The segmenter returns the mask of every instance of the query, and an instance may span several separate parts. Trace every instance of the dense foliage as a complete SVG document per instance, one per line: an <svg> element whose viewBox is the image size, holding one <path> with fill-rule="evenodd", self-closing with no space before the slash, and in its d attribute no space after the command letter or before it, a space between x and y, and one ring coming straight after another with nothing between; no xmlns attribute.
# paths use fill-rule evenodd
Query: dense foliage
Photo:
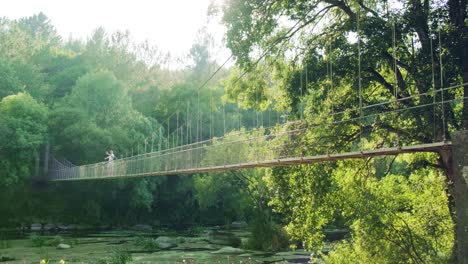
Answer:
<svg viewBox="0 0 468 264"><path fill-rule="evenodd" d="M322 128L311 129L297 139L305 154L311 155L327 153L331 151L352 151L397 146L418 142L423 143L447 140L452 131L467 128L468 112L468 33L466 1L452 0L439 2L423 1L398 1L390 3L385 1L263 1L229 0L222 6L227 32L227 45L236 57L240 72L235 72L227 85L227 95L234 100L249 98L248 104L258 106L274 101L276 109L288 109L298 117L304 116L308 125L322 124ZM449 211L451 165L442 155L431 156L405 155L389 159L372 159L273 169L268 181L271 191L275 196L270 203L277 212L284 215L288 230L294 239L302 241L307 248L316 249L322 245L325 237L324 229L337 226L351 229L351 237L325 259L332 263L450 263L454 243L452 222ZM443 98L452 102L430 108L425 105ZM435 90L450 86L458 86L457 91ZM370 116L359 122L341 122L361 117ZM378 115L382 111L395 111L392 115ZM324 125L339 122L340 126Z"/></svg>
<svg viewBox="0 0 468 264"><path fill-rule="evenodd" d="M435 154L408 154L391 157L325 163L278 168L223 172L191 176L181 175L120 180L105 180L89 182L44 183L39 181L48 156L78 165L103 161L106 150L113 149L119 158L229 134L231 140L244 140L249 135L232 132L257 127L250 135L262 135L277 128L264 129L275 123L304 117L305 123L292 123L282 129L341 121L381 111L396 111L391 117L376 115L361 122L347 122L339 126L316 127L296 136L297 152L306 155L322 154L328 150L347 151L417 142L424 143L446 139L451 131L468 127L468 88L434 93L434 89L468 82L466 3L462 0L450 0L438 4L427 1L399 1L400 7L390 7L388 2L363 1L351 2L335 0L316 1L230 0L223 5L223 18L227 28L227 44L236 59L237 67L223 68L209 82L205 82L218 66L210 56L210 38L203 31L186 59L193 62L183 69L170 69L163 66L167 56L146 43L135 44L127 31L110 34L98 28L87 41L60 38L44 13L17 20L0 18L0 188L0 225L14 227L29 225L34 222L75 223L92 225L128 226L138 223L179 227L229 224L234 220L248 220L253 234L245 246L252 249L275 250L287 247L305 247L331 263L447 263L451 260L454 241L453 225L447 192L450 188L446 160ZM222 145L205 155L209 160L227 158L231 155L255 157L256 153L246 145L228 149ZM350 230L347 239L329 246L324 240L331 229ZM426 108L424 104L442 98L454 99L449 105ZM265 147L280 148L282 137L265 140ZM326 257L319 254L326 245L331 251ZM368 107L362 112L352 110L364 105ZM446 40L439 47L438 38Z"/></svg>

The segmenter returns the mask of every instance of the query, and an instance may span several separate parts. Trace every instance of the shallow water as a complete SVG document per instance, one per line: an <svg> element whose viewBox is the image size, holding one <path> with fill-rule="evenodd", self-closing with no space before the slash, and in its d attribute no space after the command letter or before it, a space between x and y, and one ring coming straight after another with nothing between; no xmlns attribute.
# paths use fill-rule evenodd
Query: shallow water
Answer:
<svg viewBox="0 0 468 264"><path fill-rule="evenodd" d="M60 234L66 244L73 244L71 249L57 249L53 246L33 247L31 240L26 238L20 239L8 240L6 248L0 249L0 263L23 264L38 263L43 259L51 260L48 264L57 263L62 259L69 263L95 263L100 260L111 257L114 250L124 250L130 252L132 257L131 263L249 263L307 263L310 258L310 253L300 250L284 252L276 252L246 251L241 254L219 254L211 253L225 246L212 244L203 240L203 234L195 238L182 236L175 232L163 233L146 233L122 231L112 231L75 236ZM152 237L156 238L160 235L169 236L175 238L185 237L187 242L179 243L177 247L167 250L146 250L136 245L135 241L138 236ZM244 242L248 235L247 231L233 231ZM54 236L45 236L51 241Z"/></svg>

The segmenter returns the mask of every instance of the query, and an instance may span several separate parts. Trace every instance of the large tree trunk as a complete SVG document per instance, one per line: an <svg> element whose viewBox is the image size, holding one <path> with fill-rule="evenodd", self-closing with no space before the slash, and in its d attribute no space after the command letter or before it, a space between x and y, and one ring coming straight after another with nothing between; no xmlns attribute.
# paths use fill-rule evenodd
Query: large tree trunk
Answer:
<svg viewBox="0 0 468 264"><path fill-rule="evenodd" d="M455 133L452 136L452 141L453 145L451 153L445 153L445 164L452 167L448 169L449 181L452 181L452 186L450 187L451 197L455 211L455 251L454 259L456 259L455 263L464 264L468 264L468 130L463 130Z"/></svg>
<svg viewBox="0 0 468 264"><path fill-rule="evenodd" d="M453 28L452 32L454 41L452 45L450 45L451 53L456 57L457 61L459 61L462 72L463 83L467 85L464 86L464 98L468 97L468 25L466 24L467 14L467 10L468 0L448 0L447 5L448 3L449 18ZM464 99L464 103L462 111L462 126L464 129L468 129L468 99Z"/></svg>

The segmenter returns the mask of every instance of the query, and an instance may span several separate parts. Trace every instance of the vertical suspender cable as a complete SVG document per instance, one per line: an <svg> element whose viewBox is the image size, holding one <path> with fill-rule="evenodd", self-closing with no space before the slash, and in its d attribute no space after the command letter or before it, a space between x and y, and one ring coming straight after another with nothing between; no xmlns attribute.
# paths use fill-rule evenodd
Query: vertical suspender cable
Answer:
<svg viewBox="0 0 468 264"><path fill-rule="evenodd" d="M176 115L176 137L175 146L178 146L179 134L179 110L177 110Z"/></svg>
<svg viewBox="0 0 468 264"><path fill-rule="evenodd" d="M395 109L396 110L398 109L398 80L397 69L398 71L397 64L397 60L396 55L397 57L396 49L397 51L396 40L396 28L395 21L393 18L392 25L392 38L393 52L392 50L393 56L393 62L395 83L394 87L394 91ZM397 134L397 146L399 146L400 145L399 134L398 112L399 111L395 111L395 123Z"/></svg>
<svg viewBox="0 0 468 264"><path fill-rule="evenodd" d="M263 109L260 113L261 122L260 126L263 127L264 127L264 111Z"/></svg>
<svg viewBox="0 0 468 264"><path fill-rule="evenodd" d="M269 104L268 109L268 127L271 127L271 107Z"/></svg>
<svg viewBox="0 0 468 264"><path fill-rule="evenodd" d="M434 142L436 142L436 96L435 79L435 75L434 68L435 64L434 63L433 46L432 33L428 34L430 35L429 39L430 39L431 67L431 75L432 77L431 82L433 94L433 132ZM428 29L431 30L431 28Z"/></svg>
<svg viewBox="0 0 468 264"><path fill-rule="evenodd" d="M170 140L169 125L169 119L168 117L167 124L167 145L166 143L167 147L166 149L169 149Z"/></svg>
<svg viewBox="0 0 468 264"><path fill-rule="evenodd" d="M302 121L303 117L303 111L302 107L303 108L302 104L303 96L303 81L302 74L302 70L301 68L300 77L300 93L301 97L299 101L300 101L300 118Z"/></svg>
<svg viewBox="0 0 468 264"><path fill-rule="evenodd" d="M328 39L325 43L325 51L324 53L325 59L324 59L326 63L326 76L328 83L330 80L330 66L329 62L330 58L329 47L329 41ZM330 98L328 97L329 95L330 89L328 85L324 85L326 86L326 94L324 91L324 98Z"/></svg>
<svg viewBox="0 0 468 264"><path fill-rule="evenodd" d="M443 85L443 68L442 53L441 34L440 26L441 22L440 15L439 17L438 33L439 37L438 39L439 49L439 54L440 74L440 88L441 92L442 116L443 141L445 142L446 140L446 133L445 114L445 105Z"/></svg>
<svg viewBox="0 0 468 264"><path fill-rule="evenodd" d="M238 119L238 123L239 127L238 129L240 132L241 128L241 121L240 108L238 104L237 105Z"/></svg>
<svg viewBox="0 0 468 264"><path fill-rule="evenodd" d="M200 141L199 138L199 134L200 118L200 92L198 89L197 94L197 124L196 128L197 128L196 136L196 140L197 142Z"/></svg>
<svg viewBox="0 0 468 264"><path fill-rule="evenodd" d="M223 104L223 136L225 136L226 132L226 118L225 113L226 115L225 111L225 108L226 106L224 101Z"/></svg>
<svg viewBox="0 0 468 264"><path fill-rule="evenodd" d="M189 138L189 127L190 123L189 114L189 101L187 101L186 118L185 117L186 127L186 134L187 144L189 144L190 143Z"/></svg>
<svg viewBox="0 0 468 264"><path fill-rule="evenodd" d="M332 53L332 43L330 40L330 49L329 53L330 59L330 92L331 104L331 108L332 114L334 111L334 101L332 96L331 95L332 91L333 93L333 66L332 64L333 60Z"/></svg>
<svg viewBox="0 0 468 264"><path fill-rule="evenodd" d="M308 89L308 66L306 61L305 66L305 90L307 93Z"/></svg>
<svg viewBox="0 0 468 264"><path fill-rule="evenodd" d="M358 53L358 76L359 96L359 104L360 120L359 125L360 123L360 142L361 152L363 148L362 133L362 119L363 115L362 106L362 93L361 72L361 63L360 38L360 8L359 6L357 17L357 35L358 41L357 40Z"/></svg>
<svg viewBox="0 0 468 264"><path fill-rule="evenodd" d="M256 122L255 127L258 128L259 126L259 115L258 111L254 109L255 114L256 118Z"/></svg>
<svg viewBox="0 0 468 264"><path fill-rule="evenodd" d="M211 90L210 106L210 139L212 139L213 135L213 108L212 110L213 106L213 97L212 92Z"/></svg>
<svg viewBox="0 0 468 264"><path fill-rule="evenodd" d="M395 102L397 101L397 97L398 79L397 72L396 53L396 35L395 22L393 19L392 24L392 46L393 52L392 50L393 56L393 67L395 83L394 88L394 96Z"/></svg>

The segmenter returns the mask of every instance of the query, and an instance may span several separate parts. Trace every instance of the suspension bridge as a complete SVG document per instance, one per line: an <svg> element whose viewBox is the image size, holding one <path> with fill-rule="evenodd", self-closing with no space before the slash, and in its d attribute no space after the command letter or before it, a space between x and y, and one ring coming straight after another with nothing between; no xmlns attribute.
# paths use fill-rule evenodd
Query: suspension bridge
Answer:
<svg viewBox="0 0 468 264"><path fill-rule="evenodd" d="M124 178L223 171L261 167L286 166L355 158L362 158L416 152L440 152L448 150L452 145L444 131L435 131L443 125L438 123L457 122L457 120L448 120L444 115L448 106L454 108L462 104L465 99L460 92L464 85L458 85L433 91L434 94L447 93L460 96L452 96L448 99L401 108L397 107L405 101L418 99L427 95L420 94L370 105L357 109L334 113L330 115L288 122L265 128L261 127L250 130L233 131L221 137L215 137L202 141L145 153L108 162L103 162L78 166L69 163L52 160L49 170L49 181L65 181ZM416 127L416 129L433 129L433 137L419 141L409 140L403 135L413 132L398 129L389 133L382 124L390 121L395 124L412 122L434 127ZM419 122L427 113L434 118L434 123ZM370 140L379 134L383 139L377 143ZM378 109L388 109L383 112ZM382 137L383 133L388 134Z"/></svg>

